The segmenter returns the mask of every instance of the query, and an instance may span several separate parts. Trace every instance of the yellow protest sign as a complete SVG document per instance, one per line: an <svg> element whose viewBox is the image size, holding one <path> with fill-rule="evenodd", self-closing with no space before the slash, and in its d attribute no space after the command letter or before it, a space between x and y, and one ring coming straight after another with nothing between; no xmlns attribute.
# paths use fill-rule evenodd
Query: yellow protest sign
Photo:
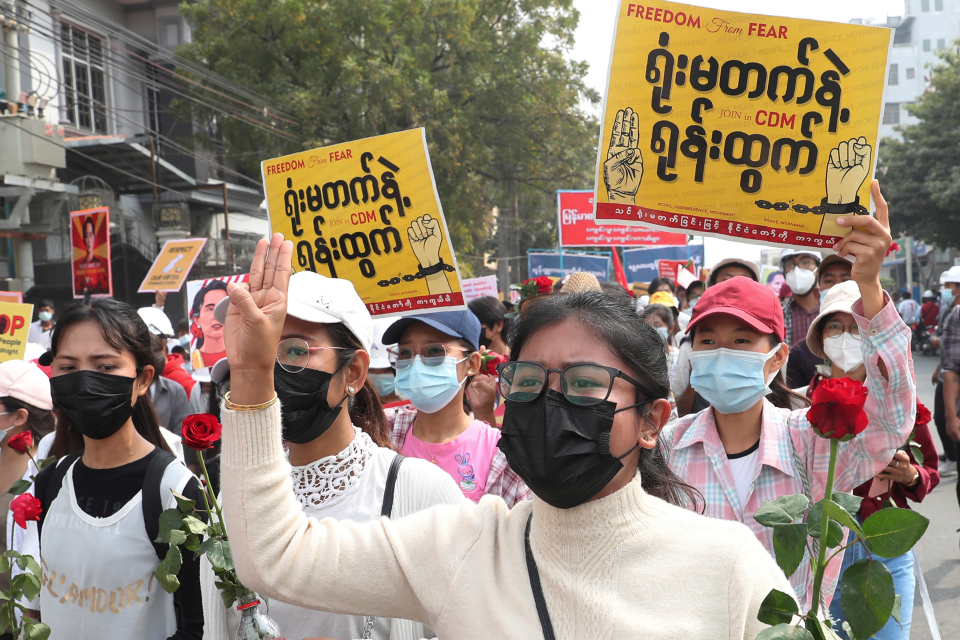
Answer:
<svg viewBox="0 0 960 640"><path fill-rule="evenodd" d="M16 359L23 359L28 341L29 324L32 317L33 304L20 304L5 302L0 302L0 362Z"/></svg>
<svg viewBox="0 0 960 640"><path fill-rule="evenodd" d="M605 224L634 224L701 235L729 236L753 242L826 249L848 231L835 225L838 216L869 214L871 179L876 161L887 57L894 31L885 28L745 14L661 1L638 3L620 0L596 172L596 220Z"/></svg>
<svg viewBox="0 0 960 640"><path fill-rule="evenodd" d="M167 240L163 246L139 288L137 292L142 293L159 291L172 292L179 291L206 243L206 238Z"/></svg>
<svg viewBox="0 0 960 640"><path fill-rule="evenodd" d="M262 162L262 171L272 229L295 243L294 271L306 270L351 281L372 316L430 312L465 307L458 267L437 193L423 129L414 129L321 148Z"/></svg>

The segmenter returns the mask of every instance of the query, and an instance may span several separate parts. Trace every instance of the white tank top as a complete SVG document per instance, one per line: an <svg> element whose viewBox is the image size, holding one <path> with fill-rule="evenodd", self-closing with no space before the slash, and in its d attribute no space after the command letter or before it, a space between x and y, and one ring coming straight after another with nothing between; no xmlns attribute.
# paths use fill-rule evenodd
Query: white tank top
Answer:
<svg viewBox="0 0 960 640"><path fill-rule="evenodd" d="M73 464L66 474L60 490L44 519L41 536L42 587L40 601L43 622L51 628L50 640L101 640L105 638L126 638L142 640L164 640L176 631L173 597L160 587L153 575L160 560L145 530L141 491L110 518L96 518L87 514L78 506L73 481ZM170 490L181 492L193 474L180 463L174 461L165 470L161 484L163 509L172 508L177 504Z"/></svg>

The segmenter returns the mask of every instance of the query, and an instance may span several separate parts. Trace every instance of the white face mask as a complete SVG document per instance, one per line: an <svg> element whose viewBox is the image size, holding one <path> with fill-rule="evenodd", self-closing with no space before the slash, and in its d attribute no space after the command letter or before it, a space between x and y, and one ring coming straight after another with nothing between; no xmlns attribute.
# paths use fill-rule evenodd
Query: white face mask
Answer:
<svg viewBox="0 0 960 640"><path fill-rule="evenodd" d="M853 371L863 364L863 355L861 349L861 341L855 339L849 332L845 332L839 336L828 337L823 340L823 347L825 354L832 364L845 373Z"/></svg>
<svg viewBox="0 0 960 640"><path fill-rule="evenodd" d="M797 267L786 274L785 279L788 286L794 294L802 296L808 294L813 288L816 282L815 271L804 269Z"/></svg>

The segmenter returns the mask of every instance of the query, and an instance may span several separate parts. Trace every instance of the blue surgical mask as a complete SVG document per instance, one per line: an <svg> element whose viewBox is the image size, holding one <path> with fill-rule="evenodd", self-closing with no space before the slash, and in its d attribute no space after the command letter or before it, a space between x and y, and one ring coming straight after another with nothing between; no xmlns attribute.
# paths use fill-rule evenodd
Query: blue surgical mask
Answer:
<svg viewBox="0 0 960 640"><path fill-rule="evenodd" d="M389 396L395 392L395 379L393 373L368 373L368 378L374 387L379 397L383 398Z"/></svg>
<svg viewBox="0 0 960 640"><path fill-rule="evenodd" d="M821 289L820 296L820 304L823 305L823 302L826 296L829 291L829 289Z"/></svg>
<svg viewBox="0 0 960 640"><path fill-rule="evenodd" d="M949 307L953 305L955 299L955 295L954 290L944 288L941 292L941 299L940 297L942 307Z"/></svg>
<svg viewBox="0 0 960 640"><path fill-rule="evenodd" d="M52 312L43 311L38 314L38 319L44 322L48 322L52 320L53 316Z"/></svg>
<svg viewBox="0 0 960 640"><path fill-rule="evenodd" d="M189 349L190 342L191 338L190 334L185 334L179 338L179 345L185 349Z"/></svg>
<svg viewBox="0 0 960 640"><path fill-rule="evenodd" d="M704 351L692 351L690 356L692 369L690 383L699 394L718 412L722 414L740 413L750 408L771 392L769 384L777 373L771 373L768 380L764 373L764 365L781 349L779 345L767 353L737 350L722 348Z"/></svg>
<svg viewBox="0 0 960 640"><path fill-rule="evenodd" d="M668 328L666 327L657 327L656 330L660 335L664 341L665 342L667 341L669 333L668 332Z"/></svg>
<svg viewBox="0 0 960 640"><path fill-rule="evenodd" d="M450 403L457 394L466 379L458 380L457 363L464 361L451 356L446 357L440 366L427 366L417 354L409 366L397 370L395 381L396 390L411 402L420 411L427 413L435 413Z"/></svg>
<svg viewBox="0 0 960 640"><path fill-rule="evenodd" d="M700 295L688 300L689 307L689 311L693 312L692 311L700 298Z"/></svg>

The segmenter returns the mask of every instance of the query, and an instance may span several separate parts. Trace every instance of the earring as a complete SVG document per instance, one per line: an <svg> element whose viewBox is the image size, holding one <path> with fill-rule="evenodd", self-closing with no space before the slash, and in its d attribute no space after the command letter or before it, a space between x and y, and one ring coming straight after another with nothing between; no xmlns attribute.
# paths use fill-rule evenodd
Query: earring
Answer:
<svg viewBox="0 0 960 640"><path fill-rule="evenodd" d="M645 436L644 435L643 440L648 442L650 441L650 437L649 436Z"/></svg>
<svg viewBox="0 0 960 640"><path fill-rule="evenodd" d="M355 393L355 389L351 386L352 387L348 387L348 391L350 394L354 394Z"/></svg>

